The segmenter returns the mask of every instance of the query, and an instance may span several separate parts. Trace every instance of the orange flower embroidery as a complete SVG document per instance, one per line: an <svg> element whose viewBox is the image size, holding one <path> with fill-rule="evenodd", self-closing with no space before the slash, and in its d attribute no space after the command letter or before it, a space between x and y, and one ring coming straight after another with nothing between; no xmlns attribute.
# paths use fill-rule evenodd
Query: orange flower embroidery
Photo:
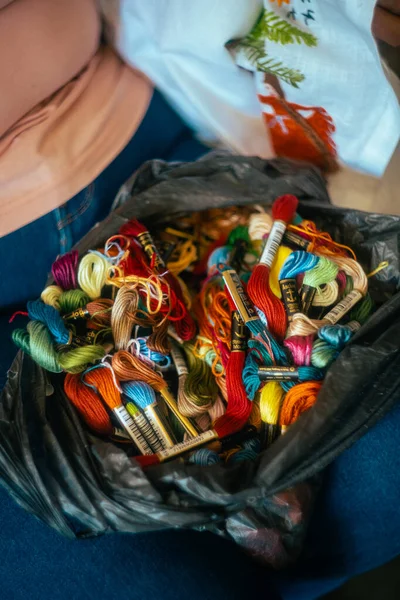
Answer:
<svg viewBox="0 0 400 600"><path fill-rule="evenodd" d="M276 0L279 8L283 3L289 4L290 2L290 0ZM271 3L275 2L275 0L270 0Z"/></svg>
<svg viewBox="0 0 400 600"><path fill-rule="evenodd" d="M268 127L273 145L277 156L306 161L318 166L323 170L330 172L335 171L337 167L336 160L336 148L332 138L335 128L332 118L322 107L303 106L295 103L290 103L280 96L272 86L266 85L267 94L258 96L262 106L264 120Z"/></svg>

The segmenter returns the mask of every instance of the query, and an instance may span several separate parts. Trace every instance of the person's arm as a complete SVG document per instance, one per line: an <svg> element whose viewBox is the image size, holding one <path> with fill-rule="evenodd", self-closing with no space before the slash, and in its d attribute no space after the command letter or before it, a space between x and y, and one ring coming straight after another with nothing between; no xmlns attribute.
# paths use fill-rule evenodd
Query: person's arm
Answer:
<svg viewBox="0 0 400 600"><path fill-rule="evenodd" d="M378 0L374 15L372 30L376 38L394 47L400 46L400 0Z"/></svg>
<svg viewBox="0 0 400 600"><path fill-rule="evenodd" d="M60 88L81 71L96 51L99 43L100 29L100 21L95 0L0 0L0 136L20 118L40 102Z"/></svg>

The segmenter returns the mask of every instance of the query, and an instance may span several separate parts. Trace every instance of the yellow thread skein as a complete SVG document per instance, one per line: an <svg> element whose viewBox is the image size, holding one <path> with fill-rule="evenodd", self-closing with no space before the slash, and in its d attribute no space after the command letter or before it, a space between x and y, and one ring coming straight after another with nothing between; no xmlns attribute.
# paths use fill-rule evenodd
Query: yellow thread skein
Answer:
<svg viewBox="0 0 400 600"><path fill-rule="evenodd" d="M95 299L101 297L101 291L106 281L109 265L108 261L99 254L89 253L83 257L79 265L78 274L78 283L81 288L91 299Z"/></svg>
<svg viewBox="0 0 400 600"><path fill-rule="evenodd" d="M292 252L292 250L286 246L280 245L270 272L270 277L269 281L272 292L279 298L281 298L281 293L279 283L279 275L282 267L286 260Z"/></svg>
<svg viewBox="0 0 400 600"><path fill-rule="evenodd" d="M59 302L58 300L60 296L64 291L62 288L56 285L50 285L43 290L41 294L41 298L44 303L53 307L57 310L60 310Z"/></svg>
<svg viewBox="0 0 400 600"><path fill-rule="evenodd" d="M267 382L263 388L260 395L260 404L261 420L269 424L276 425L279 420L279 413L285 395L284 391L279 383L275 381Z"/></svg>

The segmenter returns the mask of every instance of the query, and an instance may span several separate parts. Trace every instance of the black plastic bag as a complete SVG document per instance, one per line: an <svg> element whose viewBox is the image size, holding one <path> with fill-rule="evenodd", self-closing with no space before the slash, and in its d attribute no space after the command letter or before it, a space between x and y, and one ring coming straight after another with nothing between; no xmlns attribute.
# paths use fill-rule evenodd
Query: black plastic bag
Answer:
<svg viewBox="0 0 400 600"><path fill-rule="evenodd" d="M254 556L275 567L283 566L295 558L301 547L320 473L325 466L360 437L395 404L400 393L400 295L395 292L400 286L400 218L337 208L330 205L323 179L316 169L283 160L264 161L260 159L211 154L196 163L170 165L157 161L148 162L122 189L118 199L120 205L107 219L92 230L76 247L83 253L101 243L132 216L148 222L150 229L158 219L174 218L177 213L228 205L269 204L282 193L292 193L300 197L300 215L314 220L337 240L352 246L367 273L386 260L391 264L370 280L372 295L381 306L354 338L328 372L316 405L307 412L256 461L205 467L174 461L144 470L114 445L88 434L62 389L62 376L48 374L20 352L12 365L0 404L0 475L9 492L22 506L65 535L78 538L116 531L130 533L175 527L206 529L232 538Z"/></svg>

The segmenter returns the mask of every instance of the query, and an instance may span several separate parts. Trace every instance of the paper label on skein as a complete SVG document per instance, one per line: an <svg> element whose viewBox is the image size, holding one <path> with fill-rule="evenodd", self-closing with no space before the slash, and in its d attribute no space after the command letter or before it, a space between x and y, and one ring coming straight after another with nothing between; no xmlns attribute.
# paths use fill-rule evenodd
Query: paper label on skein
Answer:
<svg viewBox="0 0 400 600"><path fill-rule="evenodd" d="M168 327L168 331L167 332L169 337L170 337L176 341L180 344L183 345L184 341L180 338L173 327Z"/></svg>
<svg viewBox="0 0 400 600"><path fill-rule="evenodd" d="M260 264L263 264L271 268L273 262L278 250L282 240L284 232L286 231L286 223L277 219L273 224L266 244L259 261Z"/></svg>
<svg viewBox="0 0 400 600"><path fill-rule="evenodd" d="M89 311L85 308L79 308L67 314L62 317L66 320L86 319L90 317L90 315Z"/></svg>
<svg viewBox="0 0 400 600"><path fill-rule="evenodd" d="M312 305L317 289L313 287L307 285L303 285L301 289L301 294L300 292L301 300L301 311L304 315L308 315Z"/></svg>
<svg viewBox="0 0 400 600"><path fill-rule="evenodd" d="M297 368L292 366L281 366L277 367L259 367L258 372L259 378L263 381L298 381L299 377L299 372Z"/></svg>
<svg viewBox="0 0 400 600"><path fill-rule="evenodd" d="M239 277L233 269L222 272L223 278L231 296L236 308L239 312L241 317L245 324L251 321L259 320L259 318L254 307L245 293Z"/></svg>
<svg viewBox="0 0 400 600"><path fill-rule="evenodd" d="M247 329L238 311L234 311L232 314L231 325L231 352L245 352L247 349Z"/></svg>
<svg viewBox="0 0 400 600"><path fill-rule="evenodd" d="M188 370L184 356L182 352L173 344L172 344L170 353L177 372L178 376L179 377L183 375L187 375L189 371Z"/></svg>
<svg viewBox="0 0 400 600"><path fill-rule="evenodd" d="M138 234L138 239L144 251L150 260L152 260L154 255L155 263L155 267L165 268L165 264L155 245L150 233L147 231L142 233Z"/></svg>
<svg viewBox="0 0 400 600"><path fill-rule="evenodd" d="M353 290L342 300L326 315L325 314L324 320L328 320L331 324L335 324L364 296L359 290Z"/></svg>
<svg viewBox="0 0 400 600"><path fill-rule="evenodd" d="M176 444L173 448L167 449L157 453L157 455L161 462L173 457L177 456L207 443L215 439L218 439L218 436L216 432L212 430L209 430L187 441Z"/></svg>
<svg viewBox="0 0 400 600"><path fill-rule="evenodd" d="M147 420L142 414L138 413L133 418L140 432L151 447L154 452L160 451L164 449L164 446Z"/></svg>
<svg viewBox="0 0 400 600"><path fill-rule="evenodd" d="M74 336L72 339L72 344L81 347L87 345L92 345L95 343L96 337L96 332L94 331L90 331L84 336Z"/></svg>
<svg viewBox="0 0 400 600"><path fill-rule="evenodd" d="M350 322L345 325L353 332L354 332L358 331L361 327L361 325L358 321L354 320Z"/></svg>
<svg viewBox="0 0 400 600"><path fill-rule="evenodd" d="M232 434L228 435L221 439L221 452L225 452L224 451L240 444L245 441L253 438L258 435L257 428L252 425L247 425L241 430Z"/></svg>
<svg viewBox="0 0 400 600"><path fill-rule="evenodd" d="M113 430L112 436L115 437L127 440L131 440L131 436L123 429L114 427Z"/></svg>
<svg viewBox="0 0 400 600"><path fill-rule="evenodd" d="M134 422L134 421L125 408L122 404L121 406L114 408L113 411L117 417L119 421L123 427L127 432L141 453L145 455L148 454L153 454L152 450L144 438L141 434Z"/></svg>
<svg viewBox="0 0 400 600"><path fill-rule="evenodd" d="M174 446L174 439L169 432L166 427L161 416L158 413L158 404L153 404L144 408L144 412L146 416L157 436L160 441L161 441L163 448L169 448Z"/></svg>
<svg viewBox="0 0 400 600"><path fill-rule="evenodd" d="M289 321L291 321L294 314L301 312L300 307L300 299L297 288L297 284L295 279L283 279L279 281L280 287L283 301Z"/></svg>
<svg viewBox="0 0 400 600"><path fill-rule="evenodd" d="M160 251L162 255L162 259L165 264L169 261L177 245L176 243L168 241L162 241L160 245Z"/></svg>
<svg viewBox="0 0 400 600"><path fill-rule="evenodd" d="M294 233L290 231L286 230L283 236L283 242L288 245L292 245L296 246L296 247L304 250L307 251L311 244L311 242L301 236Z"/></svg>

